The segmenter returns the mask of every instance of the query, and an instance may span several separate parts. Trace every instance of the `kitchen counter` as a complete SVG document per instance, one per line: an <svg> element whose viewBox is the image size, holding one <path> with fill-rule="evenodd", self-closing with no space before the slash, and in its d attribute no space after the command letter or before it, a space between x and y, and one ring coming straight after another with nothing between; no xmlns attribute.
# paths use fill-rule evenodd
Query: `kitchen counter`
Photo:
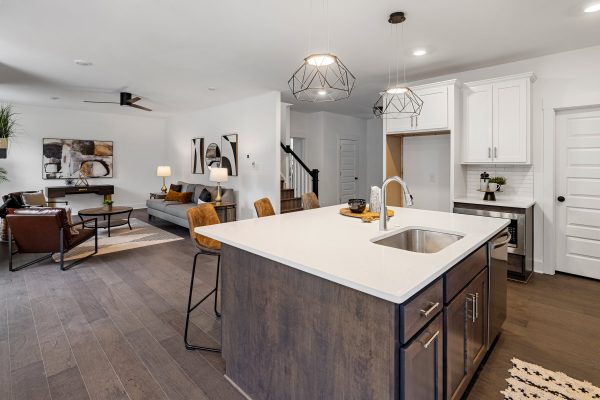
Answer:
<svg viewBox="0 0 600 400"><path fill-rule="evenodd" d="M378 222L364 223L359 219L340 216L339 210L344 204L305 211L197 228L196 232L235 247L288 266L397 304L403 303L506 227L508 220L405 208L388 207L396 212L388 224L388 231L380 233ZM426 228L439 231L464 235L462 239L436 253L417 253L374 244L373 241L392 235L402 230L415 227Z"/></svg>
<svg viewBox="0 0 600 400"><path fill-rule="evenodd" d="M491 201L483 200L483 192L482 195L477 197L472 196L457 198L453 200L456 203L464 203L482 205L494 206L499 207L518 208L522 208L526 209L532 206L536 203L534 199L528 198L498 198L499 196L497 194L497 201Z"/></svg>

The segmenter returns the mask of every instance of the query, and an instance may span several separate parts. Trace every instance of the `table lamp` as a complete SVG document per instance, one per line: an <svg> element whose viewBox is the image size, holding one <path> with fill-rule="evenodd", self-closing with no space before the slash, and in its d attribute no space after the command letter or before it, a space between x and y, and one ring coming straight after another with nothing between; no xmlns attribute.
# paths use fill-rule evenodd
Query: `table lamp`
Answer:
<svg viewBox="0 0 600 400"><path fill-rule="evenodd" d="M209 180L213 182L217 182L217 196L215 200L217 203L221 203L221 188L220 183L228 181L228 168L220 168L212 167L210 170Z"/></svg>
<svg viewBox="0 0 600 400"><path fill-rule="evenodd" d="M167 188L165 180L166 177L171 176L171 170L170 166L158 166L157 169L157 175L158 177L162 177L163 181L163 186L162 184L161 192L165 193L167 192Z"/></svg>

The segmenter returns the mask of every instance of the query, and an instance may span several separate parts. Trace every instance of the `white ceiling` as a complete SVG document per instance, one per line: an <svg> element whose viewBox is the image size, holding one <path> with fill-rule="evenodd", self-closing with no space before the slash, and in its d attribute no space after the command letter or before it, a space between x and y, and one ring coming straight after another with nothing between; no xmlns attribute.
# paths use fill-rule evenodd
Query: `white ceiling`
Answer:
<svg viewBox="0 0 600 400"><path fill-rule="evenodd" d="M145 98L139 104L155 109L155 116L208 107L269 90L281 90L283 101L295 103L286 82L309 51L309 28L312 24L313 51L324 50L326 24L322 18L323 0L313 0L313 18L309 16L309 0L111 0L93 1L71 0L0 0L0 100L110 112L118 111L139 115L144 111L118 109L118 105L95 105L82 103L82 99L118 101L118 92L123 88ZM293 108L305 111L322 110L367 117L379 91L387 85L388 64L390 60L390 27L386 18L392 11L405 11L408 19L405 28L406 54L418 47L426 48L430 53L423 57L406 56L408 80L415 80L463 70L600 44L600 14L583 14L584 0L370 0L328 0L330 5L330 47L358 78L351 99L327 104L302 104ZM93 61L91 68L74 65L73 59ZM207 87L218 88L212 93Z"/></svg>

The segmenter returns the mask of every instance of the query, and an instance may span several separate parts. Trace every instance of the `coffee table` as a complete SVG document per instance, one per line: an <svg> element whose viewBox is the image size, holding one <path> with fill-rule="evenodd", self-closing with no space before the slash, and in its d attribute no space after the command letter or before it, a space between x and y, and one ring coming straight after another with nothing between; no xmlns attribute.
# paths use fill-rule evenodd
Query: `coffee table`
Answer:
<svg viewBox="0 0 600 400"><path fill-rule="evenodd" d="M79 218L85 219L82 217L98 217L102 216L103 220L97 222L99 228L106 228L108 231L108 237L111 237L111 228L128 224L131 231L130 217L133 210L133 207L115 206L108 207L91 208L78 211ZM125 216L115 218L118 214L128 214Z"/></svg>

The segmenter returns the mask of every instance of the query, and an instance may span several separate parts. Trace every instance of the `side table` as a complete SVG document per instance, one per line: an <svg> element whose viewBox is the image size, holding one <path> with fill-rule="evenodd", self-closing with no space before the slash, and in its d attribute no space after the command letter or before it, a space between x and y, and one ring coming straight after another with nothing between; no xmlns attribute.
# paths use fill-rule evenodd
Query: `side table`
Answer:
<svg viewBox="0 0 600 400"><path fill-rule="evenodd" d="M166 193L160 192L151 192L150 195L150 199L164 199L166 197Z"/></svg>
<svg viewBox="0 0 600 400"><path fill-rule="evenodd" d="M219 202L221 203L212 202L219 217L221 223L236 221L236 203L230 202Z"/></svg>

